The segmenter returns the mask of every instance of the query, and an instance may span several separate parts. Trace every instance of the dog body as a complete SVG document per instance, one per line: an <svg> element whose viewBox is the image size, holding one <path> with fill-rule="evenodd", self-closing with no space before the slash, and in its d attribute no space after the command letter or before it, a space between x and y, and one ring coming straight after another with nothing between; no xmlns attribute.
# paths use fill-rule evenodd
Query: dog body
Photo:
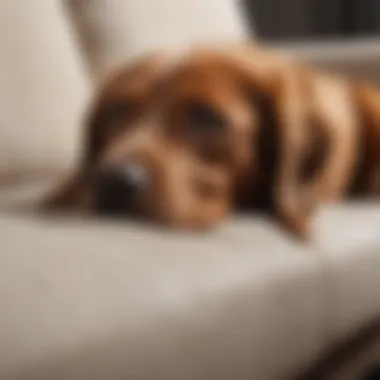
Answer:
<svg viewBox="0 0 380 380"><path fill-rule="evenodd" d="M144 57L133 65L116 70L100 87L89 113L83 162L77 173L47 201L48 206L144 216L161 223L184 228L206 228L215 225L238 206L265 209L297 235L304 237L310 234L312 217L320 203L340 200L350 195L380 196L380 93L372 86L322 72L258 46L241 44L222 49L196 49L175 58L163 53Z"/></svg>

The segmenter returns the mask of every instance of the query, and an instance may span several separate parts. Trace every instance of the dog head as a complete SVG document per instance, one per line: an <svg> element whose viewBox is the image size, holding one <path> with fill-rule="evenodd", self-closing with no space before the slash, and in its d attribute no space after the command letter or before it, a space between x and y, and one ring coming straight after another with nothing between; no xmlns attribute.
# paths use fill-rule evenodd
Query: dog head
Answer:
<svg viewBox="0 0 380 380"><path fill-rule="evenodd" d="M303 146L302 123L302 99L293 62L270 55L259 47L235 46L224 50L197 50L179 58L159 54L143 58L134 64L120 69L104 82L97 93L88 117L85 152L82 165L74 179L50 199L50 204L79 208L106 213L142 216L174 227L205 228L216 224L238 205L263 204L300 235L306 232L309 209L300 185L296 160Z"/></svg>

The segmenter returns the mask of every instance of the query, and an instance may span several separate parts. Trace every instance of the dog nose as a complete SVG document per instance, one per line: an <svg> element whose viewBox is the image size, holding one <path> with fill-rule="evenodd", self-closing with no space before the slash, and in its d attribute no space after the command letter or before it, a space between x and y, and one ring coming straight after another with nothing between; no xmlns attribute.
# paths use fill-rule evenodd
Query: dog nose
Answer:
<svg viewBox="0 0 380 380"><path fill-rule="evenodd" d="M135 200L141 193L145 191L148 185L148 174L146 170L142 165L135 163L128 163L130 164L108 166L102 169L99 177L98 190L98 205L99 211L109 214L116 214L131 209Z"/></svg>

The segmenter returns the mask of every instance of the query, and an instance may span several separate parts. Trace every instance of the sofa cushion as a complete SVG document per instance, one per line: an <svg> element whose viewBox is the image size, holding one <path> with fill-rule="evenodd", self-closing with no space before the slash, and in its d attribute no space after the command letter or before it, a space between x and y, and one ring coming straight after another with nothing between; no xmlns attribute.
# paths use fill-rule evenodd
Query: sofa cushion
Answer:
<svg viewBox="0 0 380 380"><path fill-rule="evenodd" d="M139 54L152 49L174 47L179 45L197 42L226 41L230 39L239 39L246 36L248 32L239 12L237 0L178 0L138 0L93 0L90 7L87 0L67 0L67 4L79 37L82 42L89 64L95 74L102 73L111 66L130 59Z"/></svg>
<svg viewBox="0 0 380 380"><path fill-rule="evenodd" d="M316 239L307 246L293 241L268 221L253 216L232 218L217 230L206 234L183 234L151 229L131 223L69 218L56 219L25 213L1 213L0 218L0 305L2 312L0 327L0 377L9 379L128 378L134 375L141 379L250 379L254 378L279 379L304 369L329 346L340 341L380 317L379 277L380 267L380 244L377 226L380 222L380 205L353 204L326 208L318 217ZM31 188L33 194L42 187Z"/></svg>
<svg viewBox="0 0 380 380"><path fill-rule="evenodd" d="M0 182L12 179L18 174L30 173L34 171L47 171L68 167L76 158L80 136L79 122L87 96L87 84L86 75L73 41L72 34L64 17L60 0L5 0L0 2L0 54L1 58L0 71Z"/></svg>
<svg viewBox="0 0 380 380"><path fill-rule="evenodd" d="M318 247L321 253L321 259L326 268L325 286L326 300L325 308L329 310L328 331L329 341L336 341L342 339L364 325L372 322L380 317L380 203L352 203L349 207L345 205L338 205L325 210L323 217L319 224L319 232ZM325 219L331 223L324 223Z"/></svg>
<svg viewBox="0 0 380 380"><path fill-rule="evenodd" d="M321 282L324 275L315 250L291 242L265 221L238 218L213 233L202 235L180 234L152 230L131 224L95 221L47 219L31 215L1 215L0 220L0 305L1 309L0 338L0 378L21 380L38 379L76 379L207 380L215 378L220 380L277 379L302 367L318 354L323 344L325 314Z"/></svg>

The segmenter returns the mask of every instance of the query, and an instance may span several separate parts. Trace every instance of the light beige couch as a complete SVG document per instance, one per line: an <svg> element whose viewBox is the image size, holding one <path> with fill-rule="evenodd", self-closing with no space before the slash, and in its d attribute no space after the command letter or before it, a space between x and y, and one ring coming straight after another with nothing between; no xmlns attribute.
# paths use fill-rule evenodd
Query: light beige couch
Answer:
<svg viewBox="0 0 380 380"><path fill-rule="evenodd" d="M0 379L51 380L107 379L176 380L266 380L292 378L319 358L331 344L338 342L380 316L380 206L375 204L338 206L323 211L319 217L316 241L308 247L292 242L266 219L234 217L217 231L203 235L182 234L151 230L133 224L46 218L27 211L27 206L41 198L57 179L70 170L78 159L81 142L80 120L95 78L120 60L132 58L144 50L168 44L178 44L199 39L218 40L243 36L245 31L231 0L178 1L77 0L63 3L55 0L5 0L0 2L0 198L2 211L0 215ZM342 44L283 47L317 63L338 69L380 77L380 42L359 42L352 44Z"/></svg>

